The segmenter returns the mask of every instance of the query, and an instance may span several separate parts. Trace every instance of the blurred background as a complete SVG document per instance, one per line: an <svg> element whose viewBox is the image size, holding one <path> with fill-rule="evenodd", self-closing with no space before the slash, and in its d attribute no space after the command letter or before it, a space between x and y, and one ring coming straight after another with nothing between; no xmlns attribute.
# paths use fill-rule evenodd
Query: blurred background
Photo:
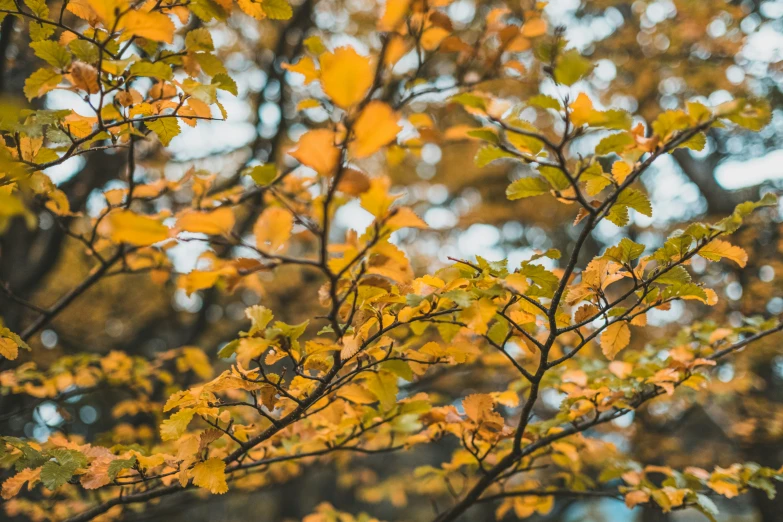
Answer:
<svg viewBox="0 0 783 522"><path fill-rule="evenodd" d="M656 163L643 179L655 209L653 219L635 213L631 225L621 229L604 222L589 241L583 258L589 259L624 236L654 247L686 220L720 218L739 203L783 186L783 55L783 1L667 0L552 0L544 11L551 27L563 26L567 40L596 62L595 71L572 91L587 92L603 105L627 109L644 122L695 97L712 106L748 93L765 98L773 105L773 122L759 133L726 135L719 129L711 129L706 149L696 154L684 148ZM381 4L372 0L307 0L294 4L294 17L285 23L257 22L237 11L226 24L212 30L214 41L239 88L239 97L220 93L230 119L183 129L167 149L142 141L138 175L143 181L176 180L191 168L217 173L216 187L248 182L238 174L246 166L274 160L310 126L330 117L323 109L296 110L297 102L310 96L301 76L285 72L281 64L294 61L308 36L320 35L329 46L350 45L367 53L380 47L376 21ZM422 146L411 155L367 159L366 172L385 172L405 191L404 200L423 217L431 229L399 231L396 241L411 255L417 274L448 263L448 257L504 259L513 267L537 250L566 249L574 239L569 221L572 210L550 198L507 202L504 188L525 166L472 167L477 143L457 137L452 130L473 121L460 107L444 103L457 71L453 59L428 61L425 77L443 92L419 97L406 111L429 114L431 120L418 128ZM121 353L154 359L182 387L199 377L197 365L184 364L169 350L194 345L215 360L218 348L245 327L244 307L261 302L281 319L293 324L319 313L317 280L293 267L286 267L232 293L213 289L188 294L171 281L157 281L146 274L111 276L89 290L31 341L40 368L65 355ZM618 419L607 436L645 463L712 467L745 460L783 466L783 352L774 340L721 365L709 395L658 401L629 418ZM366 511L383 520L430 520L433 512L425 497L410 496L395 471L444 460L453 447L446 441L415 452L367 458L350 473L339 473L340 462L318 466L266 492L213 497L194 502L181 495L139 512L131 520L273 521L302 519L323 499L348 512ZM656 329L645 329L651 343L692 322L710 320L710 313L738 321L740 314L783 313L783 246L779 220L742 228L735 241L751 254L745 270L729 264L692 263L720 292L720 304L710 309L674 303L670 311L650 314ZM56 431L101 440L119 415L122 424L110 436L142 441L155 436L158 417L144 409L116 411L135 392L132 387L44 400L20 395L0 397L0 433L44 440ZM0 282L38 306L47 306L85 277L92 265L83 248L47 213L39 214L39 226L31 231L18 219L0 239ZM72 207L96 216L106 202L101 193L120 186L127 156L108 151L75 158L47 172L69 198ZM704 520L699 513L662 514L655 508L628 510L615 500L558 502L553 512L529 520L636 522ZM0 95L15 96L36 66L23 23L7 16L0 27ZM721 507L720 521L783 521L783 496L773 501L757 490ZM466 371L434 376L427 385L448 399L450 390L492 390L492 371ZM492 3L476 0L454 0L446 9L456 28L466 32L482 27ZM205 243L190 242L168 251L175 272L186 273L204 263L204 256L241 256L234 250L205 252ZM548 79L530 74L524 81L496 80L485 88L523 100L538 91L555 92ZM20 331L35 318L0 292L0 315L11 330ZM372 218L356 205L341 209L335 227L363 230ZM47 108L79 107L83 102L71 93L55 91L38 102ZM491 520L491 506L472 510L465 520ZM401 73L416 66L415 56L407 55L395 66ZM163 384L150 394L150 401L165 399ZM525 0L505 3L510 11L525 9ZM244 234L252 227L253 205L250 201Z"/></svg>

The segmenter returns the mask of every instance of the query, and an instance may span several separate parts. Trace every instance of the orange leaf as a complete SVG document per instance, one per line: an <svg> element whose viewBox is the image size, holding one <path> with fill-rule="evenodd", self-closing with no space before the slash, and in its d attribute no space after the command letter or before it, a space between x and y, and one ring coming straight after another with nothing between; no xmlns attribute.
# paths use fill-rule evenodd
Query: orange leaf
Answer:
<svg viewBox="0 0 783 522"><path fill-rule="evenodd" d="M260 250L271 253L281 249L290 238L293 225L293 217L289 211L279 207L271 207L266 209L257 220L253 229L257 246Z"/></svg>
<svg viewBox="0 0 783 522"><path fill-rule="evenodd" d="M378 101L373 101L366 106L354 125L355 140L350 145L350 153L357 158L363 158L372 155L394 139L402 127L398 124L399 116L385 103Z"/></svg>
<svg viewBox="0 0 783 522"><path fill-rule="evenodd" d="M609 325L605 330L601 336L600 344L603 352L606 357L611 360L623 349L628 346L630 339L630 329L627 323L623 321L618 321Z"/></svg>
<svg viewBox="0 0 783 522"><path fill-rule="evenodd" d="M168 239L170 230L163 223L153 218L136 214L128 210L121 210L110 213L101 224L101 228L104 234L109 236L112 241L118 243L126 243L138 246L146 246Z"/></svg>
<svg viewBox="0 0 783 522"><path fill-rule="evenodd" d="M362 100L372 85L374 74L373 67L369 58L359 55L352 47L340 47L333 53L323 53L320 58L321 72L321 82L324 91L335 104L344 109L350 108Z"/></svg>
<svg viewBox="0 0 783 522"><path fill-rule="evenodd" d="M297 148L288 154L293 157L305 165L313 169L321 175L329 175L333 173L340 159L340 151L335 145L336 136L334 132L327 129L317 129L306 132L299 140Z"/></svg>
<svg viewBox="0 0 783 522"><path fill-rule="evenodd" d="M306 85L319 78L320 74L318 70L316 69L314 61L309 57L303 57L295 64L291 64L287 63L283 64L283 68L289 71L300 74L304 76L304 84Z"/></svg>
<svg viewBox="0 0 783 522"><path fill-rule="evenodd" d="M172 43L175 27L171 19L167 15L156 12L144 12L132 10L120 19L120 28L125 30L126 34L142 37L154 41Z"/></svg>
<svg viewBox="0 0 783 522"><path fill-rule="evenodd" d="M234 227L235 219L233 212L229 207L223 207L210 212L204 212L193 210L187 211L179 216L175 227L177 231L183 231L213 235L229 235Z"/></svg>

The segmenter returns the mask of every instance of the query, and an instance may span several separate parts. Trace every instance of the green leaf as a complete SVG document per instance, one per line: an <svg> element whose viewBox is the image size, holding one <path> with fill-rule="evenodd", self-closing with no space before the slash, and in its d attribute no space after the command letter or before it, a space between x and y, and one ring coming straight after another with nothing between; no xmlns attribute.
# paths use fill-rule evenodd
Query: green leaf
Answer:
<svg viewBox="0 0 783 522"><path fill-rule="evenodd" d="M736 206L734 211L731 215L716 223L715 228L726 233L732 233L736 231L742 223L745 217L758 208L772 206L776 206L779 200L775 194L768 192L757 202L744 202Z"/></svg>
<svg viewBox="0 0 783 522"><path fill-rule="evenodd" d="M547 166L540 166L538 169L539 173L544 177L554 190L561 191L568 189L571 185L569 180L560 168Z"/></svg>
<svg viewBox="0 0 783 522"><path fill-rule="evenodd" d="M542 94L538 94L533 96L527 100L528 105L535 106L539 107L543 109L548 109L561 110L562 108L561 104L558 100L551 96Z"/></svg>
<svg viewBox="0 0 783 522"><path fill-rule="evenodd" d="M40 479L44 486L50 490L55 490L69 481L76 471L76 468L68 465L61 465L53 461L49 461L44 464L41 470Z"/></svg>
<svg viewBox="0 0 783 522"><path fill-rule="evenodd" d="M543 291L539 293L532 291L527 292L530 296L537 295L543 297L548 297L552 295L559 282L559 278L557 276L540 265L532 264L525 264L520 268L519 272L531 280L532 283L540 288Z"/></svg>
<svg viewBox="0 0 783 522"><path fill-rule="evenodd" d="M607 155L612 153L616 153L618 154L634 143L634 140L630 133L626 132L620 132L607 136L601 140L594 150L597 155Z"/></svg>
<svg viewBox="0 0 783 522"><path fill-rule="evenodd" d="M50 455L56 458L58 463L64 466L69 466L76 469L87 466L87 458L81 453L75 450L59 448L49 451Z"/></svg>
<svg viewBox="0 0 783 522"><path fill-rule="evenodd" d="M689 139L681 144L679 148L688 148L697 151L703 150L706 145L707 138L705 133L699 132Z"/></svg>
<svg viewBox="0 0 783 522"><path fill-rule="evenodd" d="M508 158L515 158L514 155L503 150L498 147L491 145L485 145L477 153L475 159L476 166L480 167L484 167L496 160Z"/></svg>
<svg viewBox="0 0 783 522"><path fill-rule="evenodd" d="M696 493L697 503L695 508L707 517L710 522L717 522L716 518L719 513L718 507L715 504L709 497L700 493Z"/></svg>
<svg viewBox="0 0 783 522"><path fill-rule="evenodd" d="M601 192L601 191L613 182L610 177L604 173L599 163L595 162L582 172L580 179L585 182L587 194L594 197Z"/></svg>
<svg viewBox="0 0 783 522"><path fill-rule="evenodd" d="M602 257L617 261L622 264L627 264L641 256L645 249L644 245L636 243L628 238L623 238L618 245L607 248L606 251Z"/></svg>
<svg viewBox="0 0 783 522"><path fill-rule="evenodd" d="M692 118L698 122L703 122L709 119L712 115L712 111L708 107L701 103L696 101L690 101L686 103L687 112Z"/></svg>
<svg viewBox="0 0 783 522"><path fill-rule="evenodd" d="M541 195L549 192L549 184L544 180L537 177L527 177L516 180L509 185L506 190L506 195L509 200L514 200Z"/></svg>
<svg viewBox="0 0 783 522"><path fill-rule="evenodd" d="M266 164L247 168L243 172L243 174L249 176L258 186L265 186L272 182L277 177L277 169L275 164Z"/></svg>
<svg viewBox="0 0 783 522"><path fill-rule="evenodd" d="M167 117L145 122L148 128L154 132L164 146L168 146L172 139L180 133L180 128L178 120L174 117Z"/></svg>
<svg viewBox="0 0 783 522"><path fill-rule="evenodd" d="M571 50L561 53L557 61L554 72L554 78L557 83L569 86L574 84L588 74L593 69L593 64L587 59L582 56L576 48Z"/></svg>
<svg viewBox="0 0 783 522"><path fill-rule="evenodd" d="M510 328L509 323L504 319L500 319L493 324L490 328L487 334L488 338L496 344L501 345L505 340Z"/></svg>
<svg viewBox="0 0 783 522"><path fill-rule="evenodd" d="M49 38L54 34L56 30L55 26L47 24L43 24L31 21L29 25L29 29L30 39L33 42L41 41L45 40Z"/></svg>
<svg viewBox="0 0 783 522"><path fill-rule="evenodd" d="M216 91L218 86L203 84L189 78L183 81L181 85L184 92L189 95L209 105L213 104L217 99Z"/></svg>
<svg viewBox="0 0 783 522"><path fill-rule="evenodd" d="M232 341L225 344L218 352L218 357L223 358L228 358L232 356L236 351L239 346L240 341L236 339Z"/></svg>
<svg viewBox="0 0 783 522"><path fill-rule="evenodd" d="M49 40L42 40L44 41L33 42L29 45L34 51L35 55L48 63L52 66L61 70L66 68L71 62L71 56L66 49L57 42Z"/></svg>
<svg viewBox="0 0 783 522"><path fill-rule="evenodd" d="M109 478L113 481L116 479L118 474L123 470L128 469L132 469L136 464L137 460L136 456L132 456L131 458L127 459L117 459L112 461L109 465L108 470L108 474Z"/></svg>
<svg viewBox="0 0 783 522"><path fill-rule="evenodd" d="M761 99L753 99L749 100L739 99L724 105L735 104L729 112L720 114L725 118L742 127L754 131L759 131L771 121L771 110L769 101Z"/></svg>
<svg viewBox="0 0 783 522"><path fill-rule="evenodd" d="M455 103L457 103L466 107L474 108L486 112L487 108L485 99L479 96L473 94L467 93L461 93L450 98L449 101Z"/></svg>
<svg viewBox="0 0 783 522"><path fill-rule="evenodd" d="M130 69L131 76L149 77L164 80L169 80L173 79L173 72L170 66L162 62L151 63L147 62L137 62L132 65Z"/></svg>
<svg viewBox="0 0 783 522"><path fill-rule="evenodd" d="M669 139L673 133L687 129L692 126L692 119L683 110L668 110L658 115L652 125L653 133L663 139Z"/></svg>
<svg viewBox="0 0 783 522"><path fill-rule="evenodd" d="M220 74L226 74L227 71L221 60L215 55L208 53L196 53L195 58L201 67L201 68L206 75L213 77Z"/></svg>
<svg viewBox="0 0 783 522"><path fill-rule="evenodd" d="M652 206L649 199L641 192L635 189L628 188L622 191L606 217L610 221L619 227L623 227L628 224L629 219L628 214L628 209L631 208L638 212L647 216L652 216Z"/></svg>
<svg viewBox="0 0 783 522"><path fill-rule="evenodd" d="M655 282L668 285L686 284L691 282L691 274L683 267L678 265L672 267L660 276L655 279Z"/></svg>
<svg viewBox="0 0 783 522"><path fill-rule="evenodd" d="M218 89L220 89L230 93L237 97L238 93L238 88L236 83L231 77L226 74L217 74L213 76L212 81L211 80L212 85L216 85Z"/></svg>
<svg viewBox="0 0 783 522"><path fill-rule="evenodd" d="M261 8L269 19L278 20L286 20L290 19L293 13L292 9L286 0L264 0L261 4Z"/></svg>
<svg viewBox="0 0 783 522"><path fill-rule="evenodd" d="M211 0L192 0L188 7L198 18L205 22L208 22L214 19L220 20L224 20L228 17L226 11L217 3Z"/></svg>
<svg viewBox="0 0 783 522"><path fill-rule="evenodd" d="M703 288L694 283L687 283L685 284L674 284L666 287L663 291L662 296L664 300L675 297L686 298L695 298L707 304L708 296Z"/></svg>
<svg viewBox="0 0 783 522"><path fill-rule="evenodd" d="M392 373L398 377L410 382L414 380L414 375L410 366L406 361L398 360L390 360L382 363L379 367L381 369Z"/></svg>
<svg viewBox="0 0 783 522"><path fill-rule="evenodd" d="M97 64L99 57L99 50L97 46L91 42L79 39L75 39L68 44L68 46L71 51L76 57L79 60L89 64Z"/></svg>
<svg viewBox="0 0 783 522"><path fill-rule="evenodd" d="M274 324L274 328L282 335L292 341L295 341L304 334L306 329L309 324L309 319L297 325L291 325L277 320ZM269 315L271 320L271 312L270 310Z"/></svg>
<svg viewBox="0 0 783 522"><path fill-rule="evenodd" d="M62 76L54 71L46 68L41 68L35 72L25 81L24 90L25 96L30 100L44 95L57 87L62 80Z"/></svg>
<svg viewBox="0 0 783 522"><path fill-rule="evenodd" d="M208 29L201 27L188 32L185 39L185 46L188 51L206 51L210 52L214 50L214 43L210 32Z"/></svg>
<svg viewBox="0 0 783 522"><path fill-rule="evenodd" d="M467 135L496 145L500 143L499 138L496 133L492 130L483 128L468 131Z"/></svg>
<svg viewBox="0 0 783 522"><path fill-rule="evenodd" d="M314 35L305 39L303 43L308 52L316 56L319 56L327 50L327 49L320 37Z"/></svg>

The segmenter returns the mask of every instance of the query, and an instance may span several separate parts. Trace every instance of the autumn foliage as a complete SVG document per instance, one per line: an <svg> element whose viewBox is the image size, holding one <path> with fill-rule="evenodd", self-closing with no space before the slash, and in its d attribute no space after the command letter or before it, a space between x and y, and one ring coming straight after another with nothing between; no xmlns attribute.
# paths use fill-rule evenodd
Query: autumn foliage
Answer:
<svg viewBox="0 0 783 522"><path fill-rule="evenodd" d="M668 108L612 103L625 87L589 88L600 54L571 43L541 2L477 2L470 22L451 0L366 2L355 14L352 38L308 25L314 17L347 15L335 3L237 0L65 0L0 0L0 17L14 20L34 58L22 90L3 99L0 109L0 234L60 232L69 254L54 255L62 270L43 296L1 281L0 387L2 415L11 418L57 403L60 412L96 393L112 397L100 432L68 430L68 418L41 435L5 426L0 441L5 515L33 520L122 520L180 497L207 503L215 495L262 491L296 480L312 469L333 465L341 487L354 487L369 515L314 497L308 522L374 520L372 504L392 502L394 520L471 520L471 510L486 508L498 518L547 517L561 500L606 497L664 512L693 508L714 521L723 502L756 489L772 496L783 473L774 462L647 462L618 441L633 430L617 419L638 420L651 404L704 403L726 391L713 384L717 370L783 331L783 322L762 306L742 316L721 306L723 280L702 267L740 271L753 255L734 238L750 227L775 226L778 198L769 190L725 213L657 229L649 191L656 183L655 165L677 154L701 154L713 139L762 131L772 118L769 101L742 91L717 104L693 92ZM565 235L515 261L438 253L431 230L437 227L414 179L435 149L468 152L476 160L443 173L451 184L476 171L464 184L491 192L487 209L512 221L546 216L544 230ZM238 319L214 318L223 328L211 337L187 336L180 346L142 347L126 334L124 349L90 345L89 336L53 356L47 339L70 311L72 324L103 313L98 288L123 296L129 317L165 294L243 308ZM192 137L226 134L252 85L235 56L265 56L264 99L280 102L276 131L263 135L264 109L242 154L218 150L218 167L182 160L173 150L195 153ZM103 180L85 195L72 190L87 174L58 182L56 170L100 154L116 163L99 169ZM652 321L666 310L689 310L691 321ZM170 313L148 323L154 332L172 319ZM73 100L68 108L53 108L51 100Z"/></svg>

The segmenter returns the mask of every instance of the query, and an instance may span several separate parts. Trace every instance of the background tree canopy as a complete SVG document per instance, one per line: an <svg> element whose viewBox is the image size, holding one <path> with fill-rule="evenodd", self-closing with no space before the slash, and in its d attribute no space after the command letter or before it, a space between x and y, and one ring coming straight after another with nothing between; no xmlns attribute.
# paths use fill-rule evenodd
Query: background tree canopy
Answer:
<svg viewBox="0 0 783 522"><path fill-rule="evenodd" d="M781 177L783 1L501 0L146 0L0 0L0 425L0 473L3 519L40 521L137 520L350 522L380 520L779 521L783 506L774 493L783 476L783 296L780 188Z"/></svg>

